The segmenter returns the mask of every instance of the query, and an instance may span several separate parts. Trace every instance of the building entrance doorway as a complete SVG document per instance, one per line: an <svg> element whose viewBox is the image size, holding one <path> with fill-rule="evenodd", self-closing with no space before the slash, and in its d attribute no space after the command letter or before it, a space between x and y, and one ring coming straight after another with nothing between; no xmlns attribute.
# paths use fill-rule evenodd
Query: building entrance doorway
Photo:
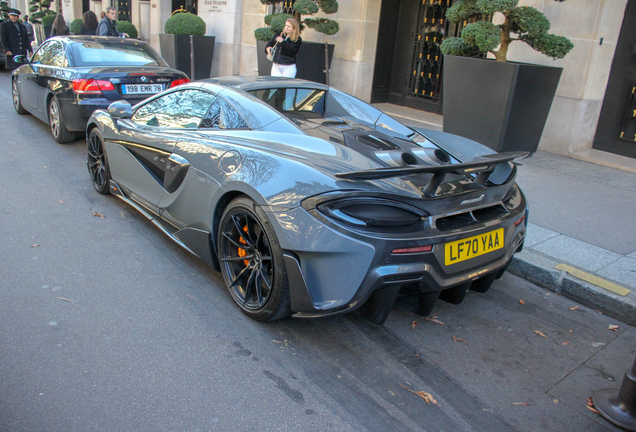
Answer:
<svg viewBox="0 0 636 432"><path fill-rule="evenodd" d="M443 57L439 47L449 32L455 33L455 25L449 26L445 16L447 10L452 4L452 0L400 0L396 1L384 0L381 9L371 103L387 102L440 114L442 113L442 83Z"/></svg>
<svg viewBox="0 0 636 432"><path fill-rule="evenodd" d="M597 128L592 148L629 157L636 158L636 55L634 55L634 47L636 43L636 28L633 24L636 20L636 0L629 0L625 12L624 18L619 37Z"/></svg>
<svg viewBox="0 0 636 432"><path fill-rule="evenodd" d="M172 0L172 8L173 14L176 12L188 12L197 15L198 11L198 7L197 0Z"/></svg>

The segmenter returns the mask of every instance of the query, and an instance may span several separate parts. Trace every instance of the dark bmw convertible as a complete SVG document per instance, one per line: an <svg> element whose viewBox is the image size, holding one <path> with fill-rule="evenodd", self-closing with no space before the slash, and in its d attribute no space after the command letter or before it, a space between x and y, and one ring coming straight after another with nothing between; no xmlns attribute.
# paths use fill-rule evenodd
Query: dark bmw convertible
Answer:
<svg viewBox="0 0 636 432"><path fill-rule="evenodd" d="M124 99L134 104L166 89L190 81L184 73L170 68L164 60L147 44L135 39L89 36L60 36L48 40L41 45L29 61L23 56L16 56L15 61L24 64L14 71L12 77L12 93L14 108L20 114L31 113L43 121L50 124L53 136L59 144L75 141L77 133L85 131L87 121L95 109L105 109L114 101Z"/></svg>
<svg viewBox="0 0 636 432"><path fill-rule="evenodd" d="M526 232L527 208L525 197L515 182L517 168L513 161L526 154L499 154L475 142L441 132L408 128L370 105L330 87L302 80L264 77L228 77L189 83L154 96L134 107L118 101L105 110L97 110L88 122L88 169L97 192L113 194L136 208L181 246L222 272L227 288L239 308L254 319L270 320L292 315L298 317L319 317L358 309L371 321L382 324L399 296L417 301L421 315L430 313L438 298L454 303L462 302L469 288L483 293L503 274L514 253L522 249Z"/></svg>

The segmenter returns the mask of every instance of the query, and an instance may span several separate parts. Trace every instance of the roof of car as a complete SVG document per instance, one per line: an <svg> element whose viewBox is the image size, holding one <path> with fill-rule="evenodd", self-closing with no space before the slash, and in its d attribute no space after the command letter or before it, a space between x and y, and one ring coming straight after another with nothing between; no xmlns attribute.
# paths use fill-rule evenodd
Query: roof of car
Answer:
<svg viewBox="0 0 636 432"><path fill-rule="evenodd" d="M276 88L306 88L326 91L330 88L326 85L310 81L299 79L281 77L261 76L229 76L206 79L201 81L240 89L246 91L252 91L261 89Z"/></svg>
<svg viewBox="0 0 636 432"><path fill-rule="evenodd" d="M142 41L138 39L130 38L125 38L106 36L75 35L63 35L61 36L56 36L53 38L66 40L68 42L86 42L84 41L102 42L107 41L112 42L116 42L128 44L142 44L147 45L147 43Z"/></svg>

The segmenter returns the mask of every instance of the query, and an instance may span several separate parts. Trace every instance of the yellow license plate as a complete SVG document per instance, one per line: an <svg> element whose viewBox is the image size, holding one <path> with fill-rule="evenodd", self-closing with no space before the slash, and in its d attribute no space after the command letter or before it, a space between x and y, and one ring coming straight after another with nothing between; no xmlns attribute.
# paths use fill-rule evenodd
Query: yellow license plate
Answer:
<svg viewBox="0 0 636 432"><path fill-rule="evenodd" d="M504 244L504 229L501 228L496 230L476 236L448 243L445 244L445 265L448 266L503 248Z"/></svg>

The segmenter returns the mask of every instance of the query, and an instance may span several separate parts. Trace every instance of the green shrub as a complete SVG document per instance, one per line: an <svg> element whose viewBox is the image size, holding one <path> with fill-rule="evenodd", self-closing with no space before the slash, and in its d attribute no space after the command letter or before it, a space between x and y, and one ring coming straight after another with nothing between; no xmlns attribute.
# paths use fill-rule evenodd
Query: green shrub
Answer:
<svg viewBox="0 0 636 432"><path fill-rule="evenodd" d="M127 21L121 20L123 21L117 21L117 23L116 28L119 33L127 33L130 38L138 38L138 32L135 26L131 23Z"/></svg>
<svg viewBox="0 0 636 432"><path fill-rule="evenodd" d="M72 21L69 27L69 29L72 34L79 34L81 27L83 23L83 19L79 18Z"/></svg>
<svg viewBox="0 0 636 432"><path fill-rule="evenodd" d="M447 10L446 17L449 21L458 23L477 20L466 25L462 31L460 38L447 38L441 45L441 50L444 55L472 56L489 52L495 55L495 61L507 61L507 52L510 43L518 40L526 43L534 49L552 58L557 59L563 58L574 46L567 38L548 33L550 23L543 13L532 7L518 6L518 0L459 0ZM504 15L504 23L499 26L483 19L499 12Z"/></svg>
<svg viewBox="0 0 636 432"><path fill-rule="evenodd" d="M56 15L54 14L47 14L41 18L41 22L43 26L52 26L53 23L56 17Z"/></svg>
<svg viewBox="0 0 636 432"><path fill-rule="evenodd" d="M166 21L164 31L166 34L187 35L205 35L206 29L206 25L204 20L198 16L190 13L180 13L172 16Z"/></svg>
<svg viewBox="0 0 636 432"><path fill-rule="evenodd" d="M330 35L336 34L339 30L339 25L335 20L323 17L317 18L310 17L302 20L301 15L313 15L321 10L327 14L337 13L338 9L338 4L337 0L296 0L292 6L297 15L301 32L306 26L318 32ZM292 16L287 13L265 15L264 21L267 27L257 28L254 33L256 40L262 40L267 41L271 39L275 33L283 30L286 20ZM283 2L280 0L260 0L262 4L270 5Z"/></svg>

